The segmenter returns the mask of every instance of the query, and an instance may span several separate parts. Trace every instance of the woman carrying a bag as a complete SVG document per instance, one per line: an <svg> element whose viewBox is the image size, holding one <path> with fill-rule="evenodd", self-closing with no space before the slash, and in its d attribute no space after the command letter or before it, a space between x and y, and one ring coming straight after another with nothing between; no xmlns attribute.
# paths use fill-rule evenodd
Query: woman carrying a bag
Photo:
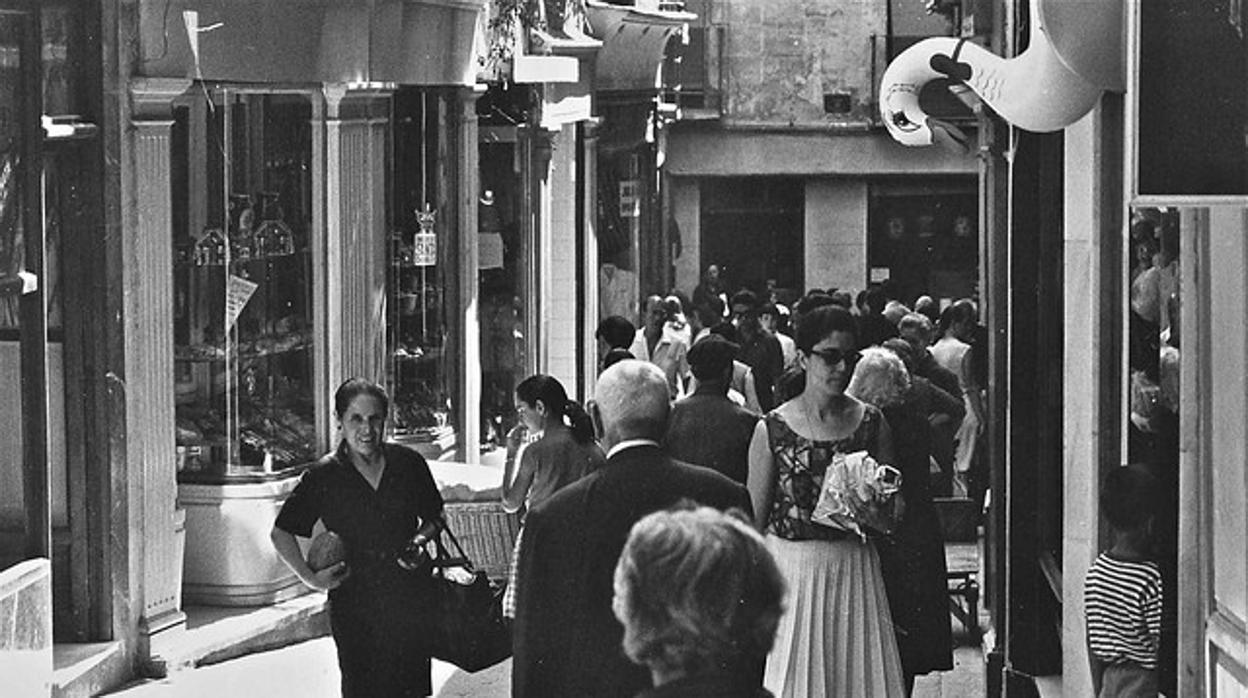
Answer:
<svg viewBox="0 0 1248 698"><path fill-rule="evenodd" d="M806 383L800 394L768 413L756 428L750 446L748 483L757 528L762 532L790 591L767 664L763 686L780 698L804 698L808 696L852 696L864 698L893 698L905 694L902 669L892 628L879 559L874 544L855 533L811 521L827 474L836 456L865 451L882 465L894 462L889 426L878 409L845 393L857 356L857 329L854 317L841 307L829 306L815 309L802 318L795 338Z"/></svg>
<svg viewBox="0 0 1248 698"><path fill-rule="evenodd" d="M352 378L337 388L334 401L341 437L339 446L305 473L279 513L271 537L278 554L306 586L328 591L331 627L338 653L344 698L374 698L431 695L430 659L420 637L432 618L431 577L401 568L396 558L405 548L417 549L438 533L443 501L425 460L418 453L383 441L389 401L384 388L366 379ZM318 519L344 542L345 560L318 571L310 568L295 537L309 537Z"/></svg>

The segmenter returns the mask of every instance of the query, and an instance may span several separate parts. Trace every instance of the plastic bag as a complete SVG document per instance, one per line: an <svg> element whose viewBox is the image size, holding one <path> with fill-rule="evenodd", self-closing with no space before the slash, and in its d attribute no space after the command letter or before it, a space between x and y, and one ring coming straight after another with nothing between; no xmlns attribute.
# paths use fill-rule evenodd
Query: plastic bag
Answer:
<svg viewBox="0 0 1248 698"><path fill-rule="evenodd" d="M846 454L834 454L824 476L819 498L811 517L812 522L857 534L865 541L868 530L890 535L900 523L904 508L900 490L902 479L900 471L892 466L880 464L865 451Z"/></svg>

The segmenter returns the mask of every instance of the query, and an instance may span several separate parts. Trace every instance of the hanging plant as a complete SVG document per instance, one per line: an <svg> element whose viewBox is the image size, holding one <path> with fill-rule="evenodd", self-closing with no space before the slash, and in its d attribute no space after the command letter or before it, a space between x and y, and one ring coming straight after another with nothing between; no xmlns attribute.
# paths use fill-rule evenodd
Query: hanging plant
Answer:
<svg viewBox="0 0 1248 698"><path fill-rule="evenodd" d="M584 16L582 0L492 0L492 10L488 25L490 35L489 54L484 59L492 63L498 64L511 60L519 42L525 39L524 34L531 29L547 30L551 28L564 29L566 18L579 18Z"/></svg>

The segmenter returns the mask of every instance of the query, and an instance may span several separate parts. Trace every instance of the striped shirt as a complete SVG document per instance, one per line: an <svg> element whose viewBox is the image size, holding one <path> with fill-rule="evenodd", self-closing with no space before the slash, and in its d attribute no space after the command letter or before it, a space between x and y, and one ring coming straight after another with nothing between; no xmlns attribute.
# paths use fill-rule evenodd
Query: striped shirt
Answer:
<svg viewBox="0 0 1248 698"><path fill-rule="evenodd" d="M1156 668L1161 629L1162 601L1162 581L1159 569L1153 562L1123 560L1106 552L1100 554L1089 569L1085 579L1084 593L1086 624L1089 647L1094 656L1105 664L1132 663L1149 670Z"/></svg>

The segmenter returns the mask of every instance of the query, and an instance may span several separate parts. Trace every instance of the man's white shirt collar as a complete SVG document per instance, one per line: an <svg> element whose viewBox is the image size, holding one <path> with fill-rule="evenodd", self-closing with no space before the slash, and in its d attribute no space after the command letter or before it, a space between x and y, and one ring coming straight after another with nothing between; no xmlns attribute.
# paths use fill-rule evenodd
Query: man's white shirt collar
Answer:
<svg viewBox="0 0 1248 698"><path fill-rule="evenodd" d="M642 446L650 446L659 447L659 442L649 439L630 439L618 443L610 448L606 455L607 459L624 450Z"/></svg>

